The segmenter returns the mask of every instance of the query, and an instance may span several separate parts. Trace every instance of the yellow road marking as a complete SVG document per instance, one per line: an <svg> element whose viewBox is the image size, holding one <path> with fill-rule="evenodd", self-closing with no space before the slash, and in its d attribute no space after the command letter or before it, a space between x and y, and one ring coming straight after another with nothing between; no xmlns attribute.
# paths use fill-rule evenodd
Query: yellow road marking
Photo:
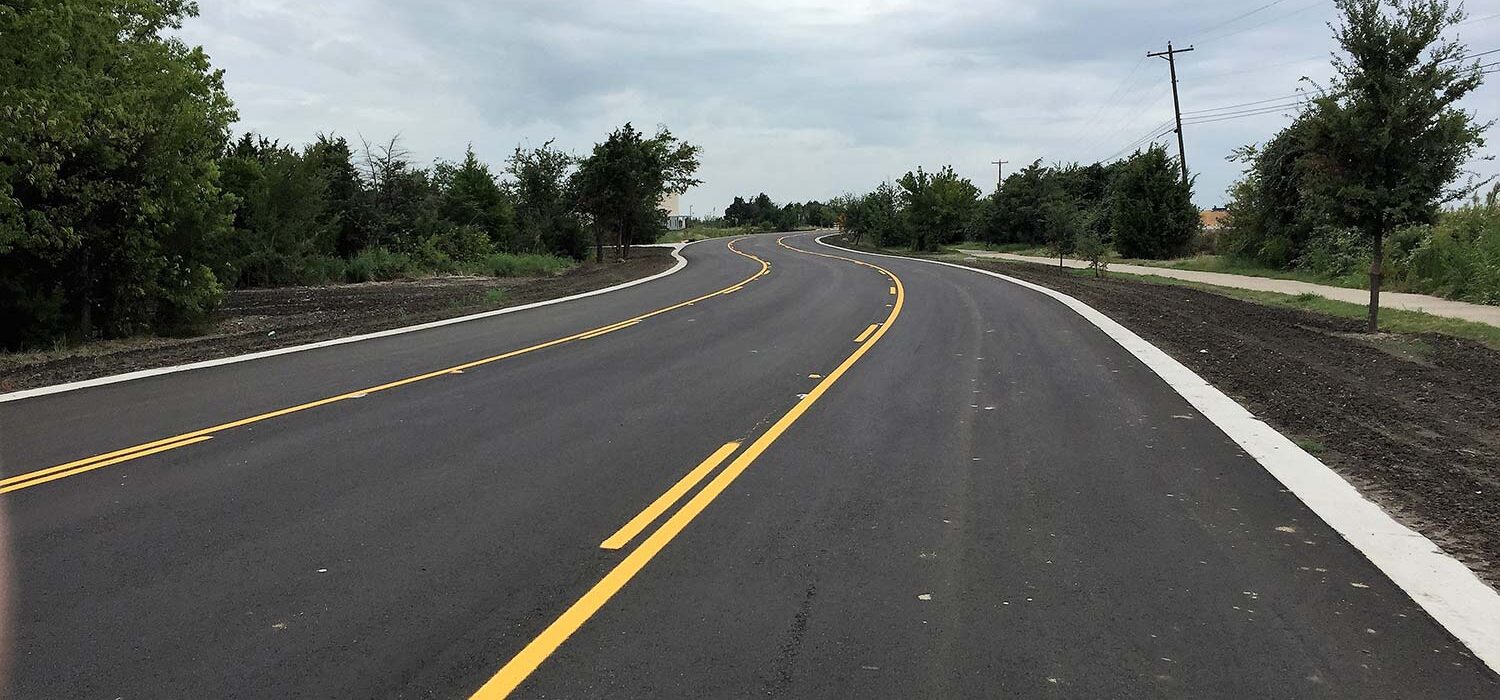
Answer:
<svg viewBox="0 0 1500 700"><path fill-rule="evenodd" d="M739 289L769 272L770 262L735 248L735 244L746 239L742 237L726 243L730 251L760 263L761 269L747 278L725 288L685 301L618 322L527 347L402 379L232 421L121 449L21 474L0 480L0 493L15 491L52 480L41 477L57 474L68 476L91 470L78 468L87 465L107 466L156 453L155 447L212 434L349 399L362 398L371 394L446 375L460 374L465 370L570 342L596 336Z"/></svg>
<svg viewBox="0 0 1500 700"><path fill-rule="evenodd" d="M109 466L141 457L166 451L212 439L212 435L206 435L191 438L159 446L139 452L132 453L112 459L96 462L67 471L53 472L39 476L30 481L9 484L0 488L0 494L7 493L17 490Z"/></svg>
<svg viewBox="0 0 1500 700"><path fill-rule="evenodd" d="M619 324L596 331L590 333L579 338L580 340L587 339L592 339L611 332L636 325L641 322L637 320Z"/></svg>
<svg viewBox="0 0 1500 700"><path fill-rule="evenodd" d="M878 324L870 324L866 329L855 338L854 342L861 343L865 341L877 328Z"/></svg>
<svg viewBox="0 0 1500 700"><path fill-rule="evenodd" d="M889 294L894 295L897 293L897 289L895 286L891 286L889 290Z"/></svg>
<svg viewBox="0 0 1500 700"><path fill-rule="evenodd" d="M738 441L732 441L723 445L612 535L599 545L602 549L616 550L621 548L653 522L664 512L716 468L742 444Z"/></svg>
<svg viewBox="0 0 1500 700"><path fill-rule="evenodd" d="M552 653L597 612L639 572L819 399L882 337L899 314L904 304L904 289L899 279L879 266L853 259L798 249L784 244L784 237L777 241L779 245L801 253L849 261L885 272L896 284L896 300L891 312L867 343L861 345L836 368L663 524L508 662L471 697L475 700L494 700L507 697L539 667Z"/></svg>

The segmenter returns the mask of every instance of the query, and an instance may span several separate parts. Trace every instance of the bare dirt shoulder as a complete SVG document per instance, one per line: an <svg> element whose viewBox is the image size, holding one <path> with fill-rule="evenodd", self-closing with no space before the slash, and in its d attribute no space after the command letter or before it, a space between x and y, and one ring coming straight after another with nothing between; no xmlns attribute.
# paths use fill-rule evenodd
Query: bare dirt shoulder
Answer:
<svg viewBox="0 0 1500 700"><path fill-rule="evenodd" d="M1241 300L1198 289L1117 278L1098 279L1033 264L965 260L961 264L1024 279L1073 296L1114 319L1163 350L1320 458L1390 513L1439 544L1492 585L1500 586L1500 351L1476 341L1432 333L1364 335L1361 321Z"/></svg>
<svg viewBox="0 0 1500 700"><path fill-rule="evenodd" d="M90 343L44 352L0 354L0 393L237 355L428 322L588 292L662 272L676 263L666 248L635 248L630 260L599 265L585 264L550 278L504 278L455 276L343 285L233 290L217 312L207 334L184 338L147 337Z"/></svg>

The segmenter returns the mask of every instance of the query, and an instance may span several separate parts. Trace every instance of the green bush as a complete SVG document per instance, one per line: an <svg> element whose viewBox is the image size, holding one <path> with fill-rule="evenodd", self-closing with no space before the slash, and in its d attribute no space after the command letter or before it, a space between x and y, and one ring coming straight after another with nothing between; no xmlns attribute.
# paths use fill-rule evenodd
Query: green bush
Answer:
<svg viewBox="0 0 1500 700"><path fill-rule="evenodd" d="M533 277L550 276L571 268L575 263L568 258L543 254L522 254L496 253L464 266L464 270L472 273L500 277Z"/></svg>
<svg viewBox="0 0 1500 700"><path fill-rule="evenodd" d="M363 250L348 262L345 274L346 281L354 282L383 281L410 277L415 269L412 259L407 255L396 253L382 247L374 247Z"/></svg>
<svg viewBox="0 0 1500 700"><path fill-rule="evenodd" d="M461 225L447 228L429 239L430 246L453 261L465 262L481 259L495 252L489 236L483 229L472 225Z"/></svg>

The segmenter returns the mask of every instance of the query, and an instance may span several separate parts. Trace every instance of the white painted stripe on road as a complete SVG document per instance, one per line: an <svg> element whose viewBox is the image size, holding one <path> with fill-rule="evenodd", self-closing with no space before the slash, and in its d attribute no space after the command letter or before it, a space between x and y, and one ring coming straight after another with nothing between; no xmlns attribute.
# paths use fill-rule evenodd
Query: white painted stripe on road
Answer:
<svg viewBox="0 0 1500 700"><path fill-rule="evenodd" d="M1490 668L1500 673L1500 595L1463 564L1421 534L1401 524L1326 465L1255 416L1172 357L1097 310L1072 297L1045 287L998 273L940 261L855 251L822 241L832 233L816 239L824 246L854 253L942 265L993 277L1054 297L1093 324L1140 360L1247 452L1326 523L1330 525Z"/></svg>
<svg viewBox="0 0 1500 700"><path fill-rule="evenodd" d="M186 371L225 365L408 333L498 316L600 295L653 281L676 273L687 265L687 260L679 253L688 243L670 245L673 249L671 254L678 261L668 270L647 277L584 293L415 325L229 357L138 371L98 378L0 394L0 403Z"/></svg>

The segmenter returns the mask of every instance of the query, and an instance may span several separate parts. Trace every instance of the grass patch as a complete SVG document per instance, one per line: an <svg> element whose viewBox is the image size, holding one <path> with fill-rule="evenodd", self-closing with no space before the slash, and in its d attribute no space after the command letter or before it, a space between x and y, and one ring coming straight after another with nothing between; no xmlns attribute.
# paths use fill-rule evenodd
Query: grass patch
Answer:
<svg viewBox="0 0 1500 700"><path fill-rule="evenodd" d="M572 268L577 263L568 258L544 254L524 254L494 253L480 260L463 264L464 272L498 277L542 277L555 275Z"/></svg>
<svg viewBox="0 0 1500 700"><path fill-rule="evenodd" d="M1200 255L1195 257L1164 260L1130 259L1111 256L1109 262L1114 263L1194 271L1211 272L1297 281L1356 289L1367 288L1368 278L1361 275L1331 276L1298 270L1285 270L1263 267L1253 263L1221 255ZM1396 287L1388 277L1381 288L1394 291Z"/></svg>
<svg viewBox="0 0 1500 700"><path fill-rule="evenodd" d="M979 241L962 241L957 243L942 246L944 252L957 252L961 250L976 250L1027 255L1045 256L1050 255L1045 247L1027 243L996 244Z"/></svg>
<svg viewBox="0 0 1500 700"><path fill-rule="evenodd" d="M1256 303L1300 309L1305 311L1352 319L1364 319L1367 315L1366 305L1334 300L1307 293L1294 295L1224 287L1166 277L1118 272L1112 270L1105 273L1111 277L1148 281L1153 283L1187 287ZM1496 348L1500 348L1500 327L1458 319L1447 318L1416 311L1382 308L1380 312L1380 326L1383 331L1399 333L1436 333L1479 341ZM1093 275L1090 270L1070 270L1074 275Z"/></svg>

